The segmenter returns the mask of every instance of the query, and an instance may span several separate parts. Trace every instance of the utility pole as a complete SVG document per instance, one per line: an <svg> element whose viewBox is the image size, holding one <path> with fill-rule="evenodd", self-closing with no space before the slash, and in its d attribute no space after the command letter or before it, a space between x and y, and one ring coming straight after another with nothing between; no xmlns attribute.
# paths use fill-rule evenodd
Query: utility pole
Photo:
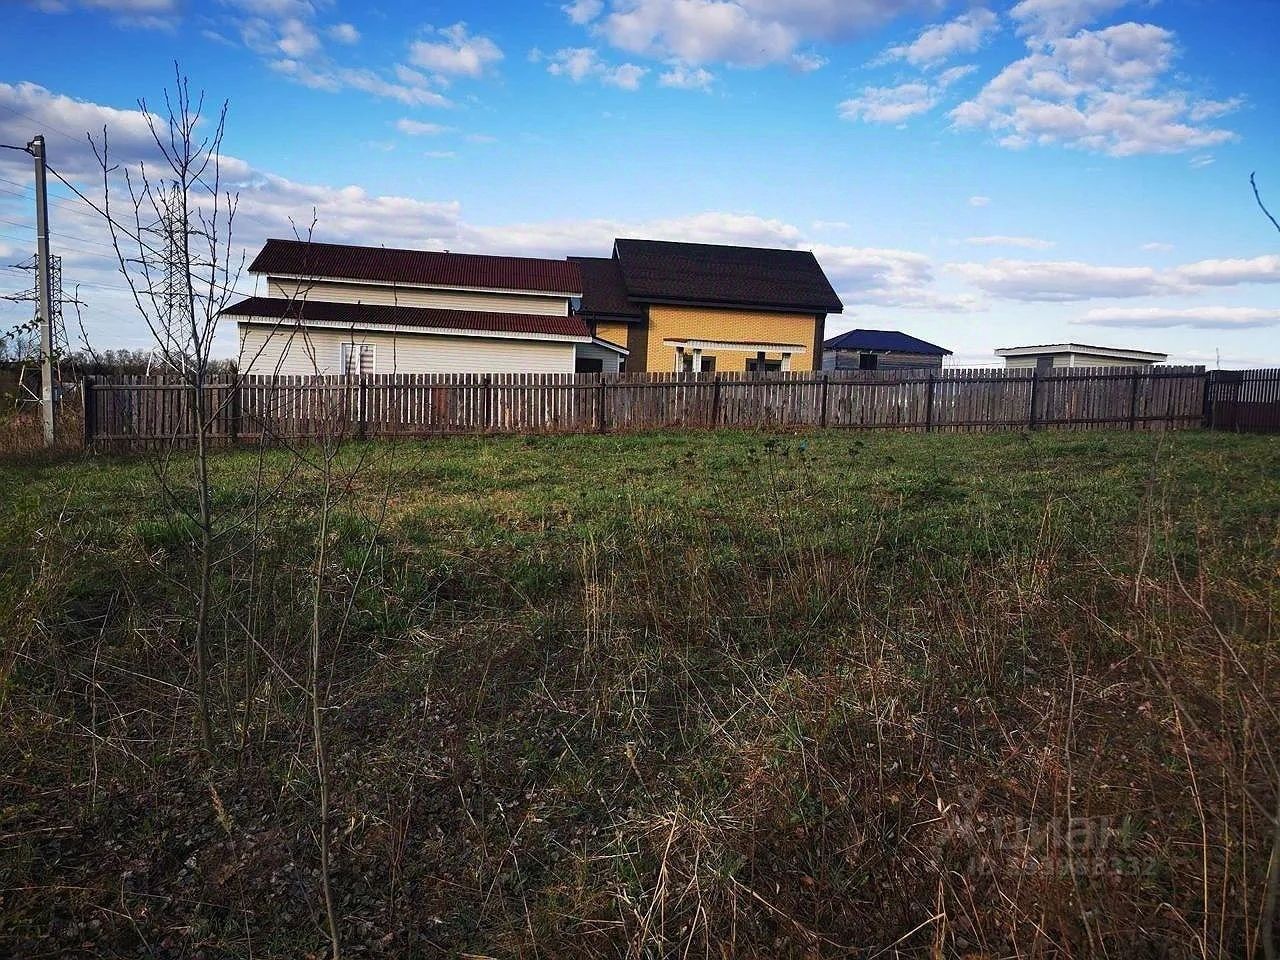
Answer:
<svg viewBox="0 0 1280 960"><path fill-rule="evenodd" d="M54 402L53 365L54 340L53 335L53 311L51 297L45 141L42 135L36 135L28 144L27 148L34 160L37 232L37 310L41 343L41 396L45 447L54 446L56 433Z"/></svg>

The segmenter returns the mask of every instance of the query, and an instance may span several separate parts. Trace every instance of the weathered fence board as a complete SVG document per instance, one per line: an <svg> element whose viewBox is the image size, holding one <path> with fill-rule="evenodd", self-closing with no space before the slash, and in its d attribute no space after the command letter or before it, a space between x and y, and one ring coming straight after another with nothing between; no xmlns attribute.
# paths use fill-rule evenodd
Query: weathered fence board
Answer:
<svg viewBox="0 0 1280 960"><path fill-rule="evenodd" d="M1208 382L1204 416L1207 425L1215 429L1245 432L1280 432L1280 368L1240 371L1214 371L1207 375Z"/></svg>
<svg viewBox="0 0 1280 960"><path fill-rule="evenodd" d="M204 413L211 442L280 442L325 437L419 437L458 433L546 433L728 427L787 428L812 426L950 432L1054 428L1160 430L1204 425L1232 429L1280 429L1280 371L1206 372L1200 367L1072 368L1037 373L1031 370L853 371L836 373L578 374L414 374L343 377L253 376L212 381L204 386ZM189 444L198 433L194 387L162 378L124 377L86 380L86 443L122 447Z"/></svg>

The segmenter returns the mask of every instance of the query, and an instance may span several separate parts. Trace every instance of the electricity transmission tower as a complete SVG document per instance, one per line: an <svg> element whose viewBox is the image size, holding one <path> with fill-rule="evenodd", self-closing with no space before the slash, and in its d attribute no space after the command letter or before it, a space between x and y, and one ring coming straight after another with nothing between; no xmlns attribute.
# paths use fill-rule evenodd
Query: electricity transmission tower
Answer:
<svg viewBox="0 0 1280 960"><path fill-rule="evenodd" d="M63 379L62 362L70 356L70 345L65 325L63 308L65 302L78 303L75 299L64 300L62 285L62 257L53 254L49 258L49 303L50 343L48 351L59 382ZM10 266L33 273L32 285L29 289L0 298L13 302L30 302L38 306L40 297L37 256L33 255L25 260ZM23 401L40 402L41 398L28 388L25 381L26 364L31 361L25 360L19 376L19 390ZM38 307L33 317L33 325L39 324Z"/></svg>
<svg viewBox="0 0 1280 960"><path fill-rule="evenodd" d="M184 220L184 211L181 192L176 186L160 196L157 204L159 215L157 220L146 228L147 232L156 237L161 271L158 302L159 312L158 332L161 336L167 361L176 369L184 369L189 352L189 340L192 328L192 306L190 298L189 253L187 248L188 228Z"/></svg>
<svg viewBox="0 0 1280 960"><path fill-rule="evenodd" d="M70 348L65 326L63 311L64 302L77 302L73 300L64 300L62 286L62 258L58 255L51 255L49 272L50 300L50 319L52 326L52 339L50 352L56 363L70 354ZM39 297L38 280L33 276L32 287L19 293L3 296L8 301L38 303ZM33 273L38 270L37 259L34 255L19 263L9 265Z"/></svg>

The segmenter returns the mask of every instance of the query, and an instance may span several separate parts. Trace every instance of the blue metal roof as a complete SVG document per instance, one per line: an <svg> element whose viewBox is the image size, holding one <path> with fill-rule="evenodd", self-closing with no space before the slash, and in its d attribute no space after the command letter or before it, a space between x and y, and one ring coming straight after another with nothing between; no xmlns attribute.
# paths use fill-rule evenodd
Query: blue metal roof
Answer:
<svg viewBox="0 0 1280 960"><path fill-rule="evenodd" d="M856 329L844 333L825 341L824 348L830 350L855 350L877 352L899 352L934 355L951 355L953 351L897 331Z"/></svg>

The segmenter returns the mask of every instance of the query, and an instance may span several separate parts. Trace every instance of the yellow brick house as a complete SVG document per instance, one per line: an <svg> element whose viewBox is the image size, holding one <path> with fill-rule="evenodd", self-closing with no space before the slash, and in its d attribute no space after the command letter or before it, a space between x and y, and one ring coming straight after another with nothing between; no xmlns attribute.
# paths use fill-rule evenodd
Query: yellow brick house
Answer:
<svg viewBox="0 0 1280 960"><path fill-rule="evenodd" d="M571 257L581 270L583 294L577 314L592 327L594 337L627 348L626 372L756 372L821 369L826 316L844 309L812 252L803 251L618 238L610 258Z"/></svg>

